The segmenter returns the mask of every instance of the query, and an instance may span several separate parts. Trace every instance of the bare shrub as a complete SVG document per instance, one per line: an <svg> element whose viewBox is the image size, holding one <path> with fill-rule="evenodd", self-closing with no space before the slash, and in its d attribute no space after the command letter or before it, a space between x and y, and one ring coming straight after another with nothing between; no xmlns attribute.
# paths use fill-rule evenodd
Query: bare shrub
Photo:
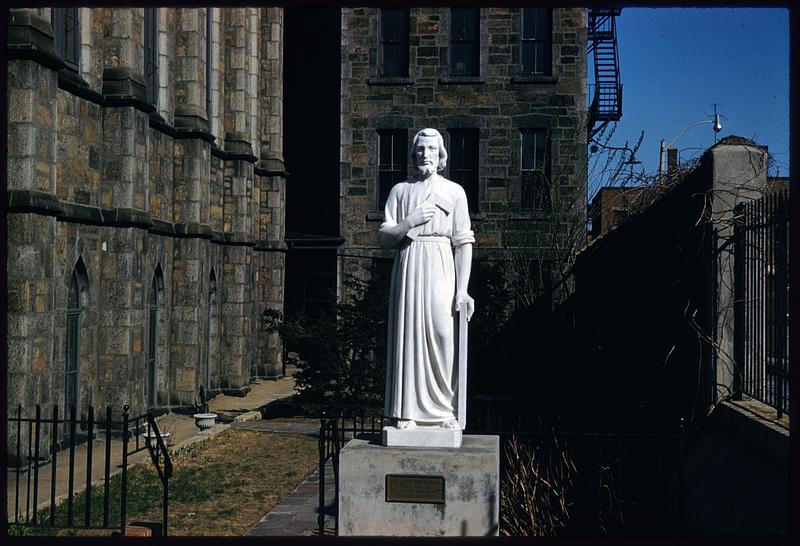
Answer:
<svg viewBox="0 0 800 546"><path fill-rule="evenodd" d="M577 470L565 447L561 446L554 434L551 447L539 442L534 448L521 442L513 435L504 447L506 474L501 493L500 506L501 534L507 536L554 536L568 524L570 503L567 496L573 484Z"/></svg>

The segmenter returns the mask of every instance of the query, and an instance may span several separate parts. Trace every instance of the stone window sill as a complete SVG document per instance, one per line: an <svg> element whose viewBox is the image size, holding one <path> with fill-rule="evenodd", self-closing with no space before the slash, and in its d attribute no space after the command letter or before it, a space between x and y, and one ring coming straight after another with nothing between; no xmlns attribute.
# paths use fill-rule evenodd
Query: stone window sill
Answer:
<svg viewBox="0 0 800 546"><path fill-rule="evenodd" d="M517 75L511 77L510 82L516 84L554 84L558 83L558 78L553 76L541 75Z"/></svg>
<svg viewBox="0 0 800 546"><path fill-rule="evenodd" d="M523 221L527 220L540 221L548 221L552 220L552 213L545 211L527 211L525 212L517 212L511 213L510 218L512 220L518 220Z"/></svg>
<svg viewBox="0 0 800 546"><path fill-rule="evenodd" d="M486 79L479 76L446 76L448 77L443 77L438 80L439 84L449 85L470 84L486 84Z"/></svg>
<svg viewBox="0 0 800 546"><path fill-rule="evenodd" d="M392 86L390 85L404 86L413 85L414 83L413 79L409 77L379 77L375 78L369 78L366 83L370 86Z"/></svg>
<svg viewBox="0 0 800 546"><path fill-rule="evenodd" d="M712 416L719 419L723 427L736 437L757 449L785 468L789 461L789 444L790 436L789 417L785 416L779 420L774 409L764 404L754 400L745 400L737 401L729 400L721 403L716 407Z"/></svg>

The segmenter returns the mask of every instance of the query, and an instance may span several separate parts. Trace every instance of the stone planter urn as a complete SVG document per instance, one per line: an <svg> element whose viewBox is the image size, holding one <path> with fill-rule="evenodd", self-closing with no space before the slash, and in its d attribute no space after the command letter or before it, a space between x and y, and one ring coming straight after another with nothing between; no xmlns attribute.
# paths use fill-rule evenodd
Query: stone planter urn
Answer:
<svg viewBox="0 0 800 546"><path fill-rule="evenodd" d="M214 413L198 413L193 415L193 417L195 420L195 425L199 428L201 432L208 432L216 423L216 419L218 415Z"/></svg>
<svg viewBox="0 0 800 546"><path fill-rule="evenodd" d="M151 449L158 449L158 444L155 432L151 430L143 435L146 438ZM168 447L170 442L170 432L159 432L160 436L165 447Z"/></svg>

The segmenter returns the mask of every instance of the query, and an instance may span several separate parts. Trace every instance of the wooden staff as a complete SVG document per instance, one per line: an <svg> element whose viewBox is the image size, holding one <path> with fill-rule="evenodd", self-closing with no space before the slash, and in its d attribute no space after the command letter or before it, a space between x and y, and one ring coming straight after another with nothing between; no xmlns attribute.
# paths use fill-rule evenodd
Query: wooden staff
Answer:
<svg viewBox="0 0 800 546"><path fill-rule="evenodd" d="M458 412L457 419L461 429L465 429L466 419L466 390L467 368L467 312L466 305L462 305L462 307L458 314L459 318L458 341L458 375L457 404Z"/></svg>

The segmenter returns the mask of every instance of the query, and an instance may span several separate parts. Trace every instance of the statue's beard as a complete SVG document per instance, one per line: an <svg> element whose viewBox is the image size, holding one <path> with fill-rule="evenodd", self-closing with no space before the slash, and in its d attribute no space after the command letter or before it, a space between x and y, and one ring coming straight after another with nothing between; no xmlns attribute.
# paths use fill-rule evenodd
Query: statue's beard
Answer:
<svg viewBox="0 0 800 546"><path fill-rule="evenodd" d="M421 165L417 165L417 168L420 178L426 179L433 175L436 171L436 165L430 164L423 164Z"/></svg>

